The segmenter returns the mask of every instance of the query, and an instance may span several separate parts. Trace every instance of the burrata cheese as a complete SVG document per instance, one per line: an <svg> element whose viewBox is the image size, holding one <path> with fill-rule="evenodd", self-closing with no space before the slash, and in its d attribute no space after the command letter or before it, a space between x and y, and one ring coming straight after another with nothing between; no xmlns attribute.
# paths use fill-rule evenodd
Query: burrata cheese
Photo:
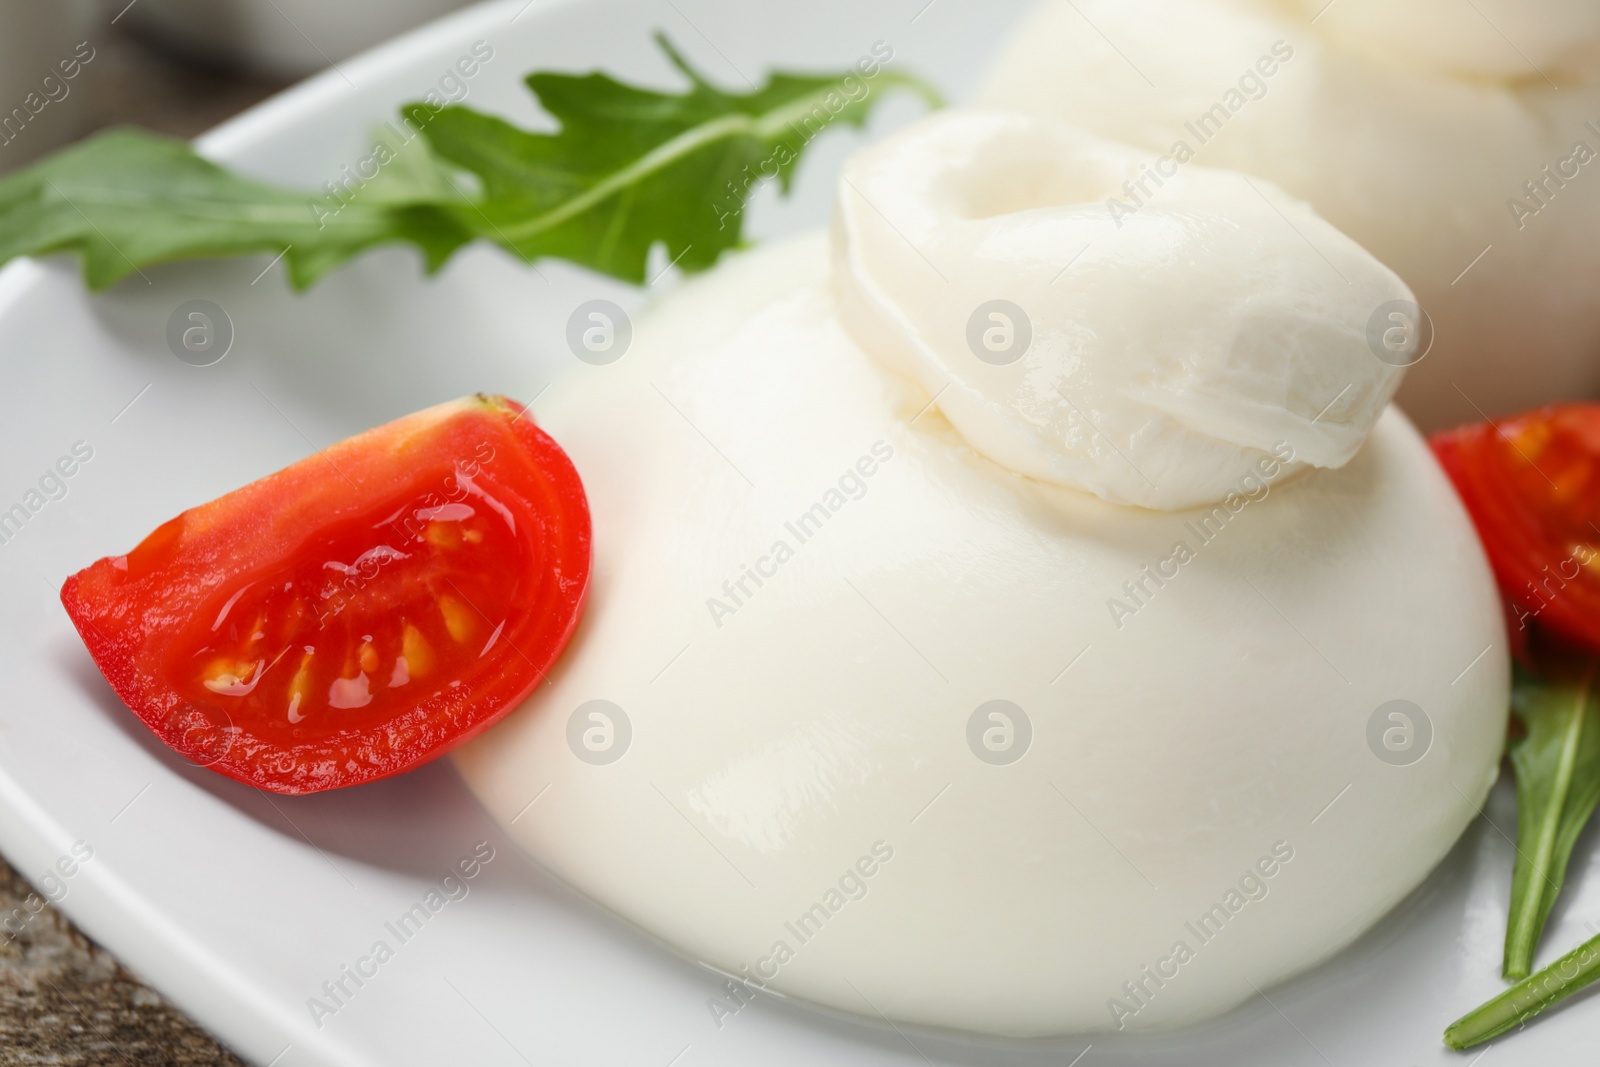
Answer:
<svg viewBox="0 0 1600 1067"><path fill-rule="evenodd" d="M1327 428L1287 385L1275 416L1250 376L1207 424L1185 420L1206 389L1222 392L1237 336L1207 320L1187 378L1157 356L1144 393L1112 377L1095 410L1181 428L1214 446L1200 505L1110 503L1138 481L1029 408L961 362L959 342L929 319L939 291L880 266L899 253L858 247L887 301L928 346L869 352L841 309L851 241L918 240L950 278L958 328L982 287L930 232L858 230L846 200L833 233L739 255L669 296L636 322L632 347L610 366L576 366L542 396L535 413L582 473L594 519L594 570L586 613L571 645L532 700L454 758L487 810L539 861L622 917L754 989L896 1022L1017 1036L1175 1027L1217 1015L1340 950L1416 887L1472 819L1496 775L1504 736L1508 664L1496 591L1468 519L1417 432L1384 398L1388 371L1349 362L1363 396ZM1105 308L1072 295L1040 320L1092 322L1103 337L1084 359L1109 376L1129 314L1166 315L1160 304L1123 307L1108 273ZM986 201L997 229L1014 234L1010 270L1046 244L1027 234L1029 214L1063 197L1032 188ZM1343 360L1337 331L1320 331L1283 365L1246 346L1245 370ZM1267 199L1375 284L1385 278L1276 192ZM1061 166L1096 170L1104 145L1058 132ZM969 409L948 409L928 368L971 385ZM1196 179L1196 210L1250 203ZM1278 268L1301 279L1328 268L1310 248ZM890 220L914 201L884 189L877 205ZM1072 397L1073 371L1053 363L1055 395ZM1043 460L1026 472L1005 465L1012 446ZM1024 427L1000 446L982 434L995 424ZM1184 254L1152 268L1181 285ZM1342 292L1306 305L1311 321L1346 298ZM1206 277L1196 291L1227 294L1227 278ZM1192 438L1161 436L1141 459ZM1283 224L1249 208L1239 225ZM1203 266L1228 251L1191 247Z"/></svg>

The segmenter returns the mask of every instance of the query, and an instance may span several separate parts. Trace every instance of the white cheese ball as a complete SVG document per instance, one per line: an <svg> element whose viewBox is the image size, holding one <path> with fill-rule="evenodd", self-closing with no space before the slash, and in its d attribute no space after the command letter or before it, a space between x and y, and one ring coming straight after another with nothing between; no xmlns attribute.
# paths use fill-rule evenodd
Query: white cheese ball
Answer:
<svg viewBox="0 0 1600 1067"><path fill-rule="evenodd" d="M1417 433L1392 408L1348 465L1285 478L1279 465L1214 509L1160 512L1116 505L1011 473L973 450L918 387L861 350L838 324L820 237L733 258L638 320L629 350L610 366L577 366L540 399L535 416L574 459L594 516L594 573L583 622L546 684L518 711L454 757L467 782L510 835L563 879L688 956L782 994L869 1017L1012 1036L1169 1027L1217 1015L1347 945L1416 886L1468 825L1496 775L1504 733L1508 666L1496 593L1469 521Z"/></svg>
<svg viewBox="0 0 1600 1067"><path fill-rule="evenodd" d="M980 98L984 103L1062 119L1144 150L1152 162L1186 144L1197 164L1235 169L1273 181L1396 270L1434 324L1432 347L1403 383L1397 401L1418 423L1430 429L1600 392L1600 241L1600 178L1592 161L1599 157L1600 79L1593 57L1600 9L1591 4L1439 4L1242 0L1048 0L1022 22L1000 54Z"/></svg>

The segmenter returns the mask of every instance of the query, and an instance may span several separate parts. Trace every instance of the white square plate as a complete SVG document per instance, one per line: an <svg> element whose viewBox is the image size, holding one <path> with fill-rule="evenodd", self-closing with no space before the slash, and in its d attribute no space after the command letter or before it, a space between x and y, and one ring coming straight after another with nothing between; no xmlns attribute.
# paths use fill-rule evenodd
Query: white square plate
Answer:
<svg viewBox="0 0 1600 1067"><path fill-rule="evenodd" d="M1438 1042L1444 1024L1495 991L1516 820L1506 782L1490 802L1499 828L1480 819L1435 875L1377 929L1335 960L1207 1028L1153 1040L1081 1039L1012 1044L893 1028L764 997L719 1026L706 1002L722 995L722 978L660 947L550 877L506 842L444 761L390 782L309 798L272 797L186 764L151 738L100 678L56 600L63 578L97 557L126 550L165 519L360 430L444 399L482 390L530 398L569 362L561 328L575 304L601 294L636 307L643 294L552 262L531 270L490 249L471 249L431 281L406 250L373 253L302 296L289 293L269 259L148 269L101 296L86 295L71 261L17 262L0 274L0 512L23 499L47 468L81 441L94 454L0 551L0 848L78 923L248 1059L274 1065L594 1063L598 1064L1046 1064L1411 1065L1465 1063ZM1016 0L832 0L804 5L700 0L509 1L476 7L344 64L238 118L202 141L204 152L261 178L314 190L368 153L372 126L428 91L475 41L489 41L495 56L469 83L469 103L530 124L541 120L520 78L533 69L605 69L628 79L677 84L648 31L663 28L712 76L733 87L775 68L843 69L880 39L894 47L896 66L923 74L960 101L1021 6ZM853 146L919 114L920 104L891 100L864 133L830 132L807 159L789 202L764 189L751 210L756 234L770 236L824 223L839 162ZM1564 1010L1492 1050L1493 1067L1572 1061L1600 1035L1600 1010ZM220 304L236 333L229 355L202 369L175 360L165 341L168 316L192 298ZM447 902L402 944L389 928L482 841L495 851L464 898ZM1581 918L1600 912L1600 882L1582 868L1596 846L1588 837L1544 943L1566 947L1590 935ZM397 948L359 987L344 974L382 938ZM315 1014L308 1001L343 977L347 992L334 1014ZM93 858L44 880L77 841Z"/></svg>

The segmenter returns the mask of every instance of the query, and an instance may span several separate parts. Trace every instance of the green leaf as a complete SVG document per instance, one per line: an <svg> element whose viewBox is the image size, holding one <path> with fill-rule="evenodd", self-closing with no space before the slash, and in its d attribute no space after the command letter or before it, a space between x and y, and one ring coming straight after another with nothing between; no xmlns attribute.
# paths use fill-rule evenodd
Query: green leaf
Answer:
<svg viewBox="0 0 1600 1067"><path fill-rule="evenodd" d="M282 252L292 280L302 288L347 259L376 244L404 239L421 248L432 267L472 237L436 206L380 199L358 200L320 222L307 194L282 191L236 176L200 157L185 143L133 129L106 131L0 180L0 260L65 251L81 255L86 283L98 290L153 264L181 260Z"/></svg>
<svg viewBox="0 0 1600 1067"><path fill-rule="evenodd" d="M483 183L483 200L454 208L458 222L527 260L553 255L635 283L644 282L648 250L664 242L669 259L690 272L708 268L723 251L740 245L744 204L761 178L776 179L786 193L802 151L819 132L838 124L861 125L884 88L907 85L935 104L938 96L915 79L883 71L872 79L774 73L763 87L744 94L727 93L702 79L660 34L657 41L691 86L686 93L668 94L629 86L604 75L532 74L526 83L561 127L556 134L530 133L464 107L448 107L434 114L422 103L402 109L442 158L477 175Z"/></svg>
<svg viewBox="0 0 1600 1067"><path fill-rule="evenodd" d="M408 136L394 123L382 123L374 131L374 157L385 160L375 176L360 187L361 200L369 202L378 201L393 205L439 204L466 199L458 180L432 150L424 137ZM329 209L338 208L340 200L324 200Z"/></svg>
<svg viewBox="0 0 1600 1067"><path fill-rule="evenodd" d="M1448 1047L1459 1050L1471 1047L1525 1024L1534 1016L1600 978L1600 935L1579 946L1537 973L1525 978L1456 1021L1445 1030L1443 1040Z"/></svg>
<svg viewBox="0 0 1600 1067"><path fill-rule="evenodd" d="M1552 906L1561 889L1574 843L1600 800L1600 701L1594 691L1595 670L1591 664L1579 676L1547 681L1520 674L1513 689L1512 709L1528 730L1525 737L1511 744L1510 755L1517 783L1518 835L1502 974L1509 979L1525 978L1531 971L1534 954Z"/></svg>
<svg viewBox="0 0 1600 1067"><path fill-rule="evenodd" d="M560 126L558 133L533 133L467 108L408 104L400 122L383 126L370 154L316 193L282 190L231 174L180 142L129 129L101 134L0 180L0 260L68 251L81 255L86 282L98 290L158 262L282 252L291 282L301 289L375 244L403 242L419 247L430 271L471 240L488 238L527 260L556 256L635 283L644 281L648 254L658 242L686 272L709 268L723 251L741 245L745 200L763 177L777 180L786 192L801 154L816 134L839 123L860 125L887 88L908 85L933 103L937 94L909 76L881 70L873 77L775 74L751 93L727 93L706 82L659 36L662 48L690 85L679 94L627 86L605 75L532 74L526 82Z"/></svg>

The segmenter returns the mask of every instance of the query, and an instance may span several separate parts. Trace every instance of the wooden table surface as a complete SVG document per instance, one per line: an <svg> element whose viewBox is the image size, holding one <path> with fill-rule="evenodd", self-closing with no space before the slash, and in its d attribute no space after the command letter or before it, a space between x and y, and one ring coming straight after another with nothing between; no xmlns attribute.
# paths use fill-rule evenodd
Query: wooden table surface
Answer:
<svg viewBox="0 0 1600 1067"><path fill-rule="evenodd" d="M0 859L0 915L10 916L15 908L28 918L17 936L0 929L0 1067L184 1067L244 1064L34 894L34 888ZM52 108L51 119L70 123L80 134L109 125L133 124L189 138L283 87L282 81L218 70L207 70L162 54L122 29L106 26L93 38L96 54L77 90Z"/></svg>
<svg viewBox="0 0 1600 1067"><path fill-rule="evenodd" d="M118 963L114 957L78 932L7 865L0 862L0 914L14 918L0 934L0 1064L63 1067L198 1067L214 1065L241 1067L243 1063Z"/></svg>

